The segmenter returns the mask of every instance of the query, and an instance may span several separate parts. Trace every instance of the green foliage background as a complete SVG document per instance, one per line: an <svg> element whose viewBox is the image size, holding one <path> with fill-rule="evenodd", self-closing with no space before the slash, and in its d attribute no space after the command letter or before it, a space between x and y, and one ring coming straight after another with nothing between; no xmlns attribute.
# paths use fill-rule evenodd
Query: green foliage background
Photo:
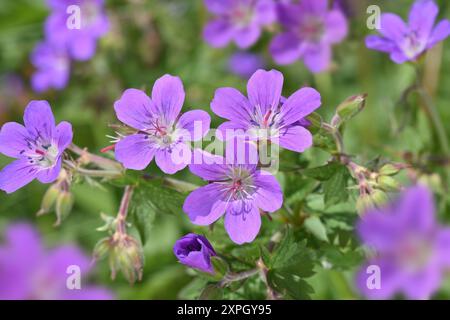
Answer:
<svg viewBox="0 0 450 320"><path fill-rule="evenodd" d="M149 91L154 81L165 73L181 76L186 90L185 111L191 108L207 110L212 115L209 105L216 88L227 86L235 87L245 92L246 81L228 73L227 60L236 49L232 46L219 50L211 48L201 40L202 27L209 18L201 0L106 0L112 27L108 35L100 41L96 56L91 61L74 63L70 83L65 90L38 95L29 90L29 79L33 69L28 58L35 44L43 38L43 23L48 13L44 1L30 0L1 1L0 8L0 75L17 74L25 80L25 88L17 94L9 90L5 82L0 82L0 98L7 110L0 111L0 123L12 120L20 122L23 109L31 99L49 99L58 120L69 120L74 126L74 142L95 153L108 144L109 123L116 123L112 106L126 88L140 88ZM242 261L232 267L244 270L261 256L271 269L268 280L289 298L342 299L358 298L353 283L354 272L362 260L363 255L352 229L357 216L354 209L356 192L327 195L338 199L330 206L323 206L325 188L313 173L290 174L290 168L312 168L324 165L330 155L316 147L299 156L286 151L282 154L281 172L277 175L285 193L285 203L295 212L298 205L306 203L305 216L293 216L286 208L273 215L273 221L264 218L262 232L254 243L238 247L229 240L220 224L212 229L194 227L180 209L185 195L176 193L153 181L134 196L141 197L141 208L133 208L132 232L145 236L145 265L143 282L130 286L121 275L114 281L110 281L107 263L101 262L91 280L111 288L121 299L160 299L197 298L208 281L176 262L171 248L178 237L194 230L207 236L219 252L237 256ZM264 53L270 68L276 68L285 74L284 94L289 95L303 85L310 85L321 91L323 104L319 112L328 121L338 104L348 96L361 93L368 93L367 108L346 126L344 138L348 154L355 155L360 163L368 164L379 158L400 161L410 158L417 159L441 151L415 100L407 107L396 104L402 93L414 80L414 69L409 65L395 65L386 55L365 49L364 36L370 33L365 24L364 10L352 18L350 36L333 50L335 67L331 72L314 76L300 63L281 67L274 65L267 51L271 35L267 33L251 51ZM0 231L11 221L27 220L38 226L47 244L53 246L65 242L76 242L90 254L96 242L105 235L95 230L102 224L100 212L115 216L118 209L122 189L112 185L95 186L86 183L73 187L76 200L73 212L58 229L53 227L54 215L34 217L47 186L34 183L11 195L0 194ZM441 63L429 79L438 111L450 137L450 51L448 41L434 51L428 63ZM265 298L265 286L256 278L251 278L242 286L214 294L208 293L208 297L236 298ZM435 165L424 169L430 173L441 173L442 180L436 187L440 221L450 223L447 170ZM412 1L370 1L370 4L379 4L383 11L393 11L405 15ZM265 252L264 246L276 230L282 231L282 240L272 254ZM177 174L176 178L198 184L202 182L185 170ZM450 298L450 281L446 282L435 298ZM450 2L440 0L441 17L450 17ZM146 171L157 176L163 176L153 163ZM398 134L396 129L405 120L405 129ZM212 127L222 123L219 118L213 117ZM7 164L8 159L0 156L0 165ZM336 176L331 183L332 187L342 178ZM398 178L403 183L408 183L404 174ZM362 8L368 7L364 1L357 1Z"/></svg>

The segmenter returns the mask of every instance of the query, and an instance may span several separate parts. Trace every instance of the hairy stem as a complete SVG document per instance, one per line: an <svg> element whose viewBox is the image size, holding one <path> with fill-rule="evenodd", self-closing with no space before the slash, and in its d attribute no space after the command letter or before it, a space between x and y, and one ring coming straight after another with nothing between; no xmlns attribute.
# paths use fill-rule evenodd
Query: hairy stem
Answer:
<svg viewBox="0 0 450 320"><path fill-rule="evenodd" d="M224 277L218 284L219 287L224 287L231 283L231 282L240 281L246 279L255 275L259 273L259 268L255 268L243 272L237 273L230 273L225 275Z"/></svg>
<svg viewBox="0 0 450 320"><path fill-rule="evenodd" d="M116 221L116 231L120 234L126 234L126 219L128 214L128 210L134 188L131 186L126 186L125 189L121 202L119 210Z"/></svg>

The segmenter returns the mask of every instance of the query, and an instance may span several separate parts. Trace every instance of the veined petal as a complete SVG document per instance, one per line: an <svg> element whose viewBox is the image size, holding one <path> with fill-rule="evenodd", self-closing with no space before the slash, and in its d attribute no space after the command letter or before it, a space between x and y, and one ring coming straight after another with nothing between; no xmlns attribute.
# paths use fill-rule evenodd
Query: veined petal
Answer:
<svg viewBox="0 0 450 320"><path fill-rule="evenodd" d="M199 225L208 225L213 223L221 217L225 212L227 206L226 202L222 201L223 193L220 186L213 184L209 184L199 188L190 193L186 199L183 206L183 211L187 213L192 223Z"/></svg>
<svg viewBox="0 0 450 320"><path fill-rule="evenodd" d="M332 53L330 44L320 44L318 45L310 46L305 52L303 58L304 62L308 69L314 73L319 73L328 69L330 65L331 61Z"/></svg>
<svg viewBox="0 0 450 320"><path fill-rule="evenodd" d="M157 80L154 84L152 91L152 100L159 114L163 116L167 123L173 123L179 114L182 108L184 101L185 97L185 93L183 85L181 79L177 77L166 74Z"/></svg>
<svg viewBox="0 0 450 320"><path fill-rule="evenodd" d="M126 137L119 141L115 146L115 155L117 160L122 163L125 168L137 170L142 170L146 168L152 160L156 151L156 146L153 141L151 141L149 137L143 134L135 134Z"/></svg>
<svg viewBox="0 0 450 320"><path fill-rule="evenodd" d="M289 125L299 121L313 112L320 107L321 103L321 97L320 93L316 90L310 87L306 87L298 90L289 97L283 104L281 108L280 118L282 121L283 125Z"/></svg>
<svg viewBox="0 0 450 320"><path fill-rule="evenodd" d="M298 38L293 34L289 32L285 32L277 35L274 37L270 45L270 52L273 58L277 64L289 64L294 62L299 59L302 53L300 42Z"/></svg>
<svg viewBox="0 0 450 320"><path fill-rule="evenodd" d="M170 148L159 149L156 151L155 160L158 166L164 173L169 174L173 174L183 169L190 164L191 160L191 151L188 145L182 142L176 144Z"/></svg>
<svg viewBox="0 0 450 320"><path fill-rule="evenodd" d="M59 153L62 153L72 142L73 135L72 126L70 123L63 121L56 126L55 137L54 137L57 143Z"/></svg>
<svg viewBox="0 0 450 320"><path fill-rule="evenodd" d="M419 37L423 39L429 37L435 22L439 10L436 4L431 0L417 0L413 5L410 12L409 17L409 28L417 32Z"/></svg>
<svg viewBox="0 0 450 320"><path fill-rule="evenodd" d="M38 168L34 165L29 163L27 159L20 159L14 161L8 165L3 168L0 172L0 189L8 193L12 193L26 185L36 178L38 172Z"/></svg>
<svg viewBox="0 0 450 320"><path fill-rule="evenodd" d="M24 112L24 122L25 126L29 132L33 137L40 137L51 140L55 126L55 120L50 106L48 102L44 100L38 101L31 101L26 108Z"/></svg>
<svg viewBox="0 0 450 320"><path fill-rule="evenodd" d="M203 31L203 36L206 42L213 47L217 47L218 48L226 46L231 40L234 34L234 31L232 27L229 22L224 19L219 19L208 22Z"/></svg>
<svg viewBox="0 0 450 320"><path fill-rule="evenodd" d="M18 158L20 157L21 151L28 149L27 142L30 138L29 133L25 127L17 123L13 122L8 122L3 125L0 132L0 153L1 153L9 157Z"/></svg>
<svg viewBox="0 0 450 320"><path fill-rule="evenodd" d="M236 89L227 87L228 88L220 88L215 91L214 97L211 103L211 108L213 112L217 115L221 117L243 125L243 126L247 127L251 120L252 108L248 101L246 97Z"/></svg>
<svg viewBox="0 0 450 320"><path fill-rule="evenodd" d="M140 130L148 129L150 120L153 116L153 109L154 111L153 103L151 100L143 91L135 89L127 89L119 100L115 102L114 107L116 114L117 118L122 122L127 125L131 127Z"/></svg>
<svg viewBox="0 0 450 320"><path fill-rule="evenodd" d="M276 70L267 71L263 70L257 70L252 76L249 80L247 86L247 90L250 103L254 109L259 107L263 116L269 109L277 107L280 101L283 84L284 79L282 73Z"/></svg>
<svg viewBox="0 0 450 320"><path fill-rule="evenodd" d="M389 13L385 13L381 15L380 22L381 26L380 33L385 37L394 41L401 41L403 38L405 33L407 33L407 27L403 20L399 16L395 14Z"/></svg>
<svg viewBox="0 0 450 320"><path fill-rule="evenodd" d="M261 34L261 30L260 26L255 24L252 24L248 26L243 28L237 29L234 33L234 40L239 48L244 49L248 48L252 45L256 43Z"/></svg>
<svg viewBox="0 0 450 320"><path fill-rule="evenodd" d="M254 240L259 232L261 225L261 217L258 209L252 202L246 201L233 201L229 206L225 215L225 228L232 241L238 244L250 243Z"/></svg>
<svg viewBox="0 0 450 320"><path fill-rule="evenodd" d="M388 53L393 51L396 47L396 44L391 40L380 36L374 35L370 35L365 38L366 47L370 49Z"/></svg>
<svg viewBox="0 0 450 320"><path fill-rule="evenodd" d="M274 176L266 172L262 172L254 177L253 184L258 188L254 196L255 205L264 211L269 212L273 212L281 208L283 201L283 196L280 185Z"/></svg>
<svg viewBox="0 0 450 320"><path fill-rule="evenodd" d="M328 43L338 43L342 41L346 37L348 32L348 28L347 21L344 14L339 10L333 10L328 12L325 19L326 37Z"/></svg>
<svg viewBox="0 0 450 320"><path fill-rule="evenodd" d="M46 169L40 170L37 175L37 178L40 182L45 184L53 182L56 180L61 170L61 168L62 160L61 155L57 160L54 166L51 167Z"/></svg>
<svg viewBox="0 0 450 320"><path fill-rule="evenodd" d="M313 143L313 139L311 134L308 130L301 126L296 126L292 125L282 129L278 138L278 144L285 149L297 152L303 152L307 149L311 147Z"/></svg>
<svg viewBox="0 0 450 320"><path fill-rule="evenodd" d="M190 141L197 141L203 138L209 132L211 119L209 115L206 111L200 110L192 110L194 111L189 111L183 114L178 121L177 127L188 131L190 135Z"/></svg>
<svg viewBox="0 0 450 320"><path fill-rule="evenodd" d="M195 149L193 153L191 164L189 166L190 171L195 175L196 175L207 181L212 181L216 180L220 181L225 179L229 171L229 166L225 162L225 158L218 156L213 155L198 149Z"/></svg>
<svg viewBox="0 0 450 320"><path fill-rule="evenodd" d="M448 20L441 20L436 26L433 30L429 39L428 45L428 49L429 48L433 46L437 43L446 39L450 34L450 21Z"/></svg>

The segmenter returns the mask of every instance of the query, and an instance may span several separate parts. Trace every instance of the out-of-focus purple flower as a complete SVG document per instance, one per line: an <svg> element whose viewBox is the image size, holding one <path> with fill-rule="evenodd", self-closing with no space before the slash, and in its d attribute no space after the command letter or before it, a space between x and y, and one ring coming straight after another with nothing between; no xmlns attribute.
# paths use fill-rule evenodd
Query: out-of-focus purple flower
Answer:
<svg viewBox="0 0 450 320"><path fill-rule="evenodd" d="M114 106L116 114L119 120L132 128L136 129L136 133L125 137L118 142L115 147L115 157L128 169L141 170L148 166L154 156L159 169L168 174L172 174L184 168L190 163L191 151L186 142L199 140L208 133L210 125L210 117L207 112L200 110L189 111L179 116L185 97L183 85L179 78L169 75L164 75L155 82L152 92L152 99L143 92L136 89L129 89L124 92L120 100L116 102Z"/></svg>
<svg viewBox="0 0 450 320"><path fill-rule="evenodd" d="M210 183L205 186L201 187L189 194L184 203L183 208L193 223L199 225L210 225L224 215L225 228L232 241L238 244L252 242L259 232L261 221L260 210L267 212L274 212L281 207L283 200L282 191L275 177L269 173L261 171L250 159L239 159L234 148L234 154L226 154L226 159L220 156L215 156L196 150L194 154L194 159L203 159L195 162L189 166L190 171Z"/></svg>
<svg viewBox="0 0 450 320"><path fill-rule="evenodd" d="M271 0L204 0L206 6L209 12L215 15L215 19L211 21L205 26L203 35L205 40L213 47L225 47L230 41L234 41L239 48L247 48L254 44L260 36L262 27L275 21L276 17L275 3Z"/></svg>
<svg viewBox="0 0 450 320"><path fill-rule="evenodd" d="M282 74L275 70L267 71L259 70L249 79L247 87L248 99L237 90L233 88L220 88L216 90L214 98L211 104L211 108L215 114L229 120L219 126L218 130L227 135L229 131L238 130L246 131L251 137L259 139L268 139L286 149L298 152L303 152L312 145L312 134L299 122L321 105L321 96L315 89L306 87L299 90L286 99L282 99L281 94L284 80Z"/></svg>
<svg viewBox="0 0 450 320"><path fill-rule="evenodd" d="M363 242L376 251L376 256L369 260L367 264L362 268L357 277L357 284L361 292L367 297L377 299L386 299L401 292L410 299L427 299L439 288L443 272L450 267L450 229L439 226L435 219L435 211L433 197L430 191L422 186L415 186L405 191L397 201L384 209L368 211L358 224L358 233ZM378 267L380 271L380 288L374 288L368 285L368 277L367 268L370 264Z"/></svg>
<svg viewBox="0 0 450 320"><path fill-rule="evenodd" d="M435 22L439 9L433 0L417 0L413 5L409 14L409 20L407 25L398 15L391 13L386 13L382 14L380 19L381 28L379 31L382 36L371 35L366 38L366 46L371 49L383 52L390 54L391 60L399 64L409 61L416 60L419 56L439 42L445 40L450 34L450 21L446 19L441 21L435 26Z"/></svg>
<svg viewBox="0 0 450 320"><path fill-rule="evenodd" d="M176 241L173 250L175 255L179 261L183 264L196 269L209 273L214 273L214 269L211 263L211 257L217 255L209 241L203 236L192 233L190 233Z"/></svg>
<svg viewBox="0 0 450 320"><path fill-rule="evenodd" d="M31 299L46 300L64 300L79 299L96 300L113 299L112 293L101 287L82 284L80 289L74 288L70 289L67 284L72 271L68 267L77 266L83 279L90 272L90 259L83 254L77 247L68 245L60 246L47 251L43 247L38 233L31 225L23 223L10 225L6 230L4 239L7 242L0 247L0 299L15 300L27 300Z"/></svg>
<svg viewBox="0 0 450 320"><path fill-rule="evenodd" d="M347 36L347 21L343 13L338 8L328 9L328 0L303 0L296 4L279 3L278 7L279 21L284 27L284 32L274 37L270 46L270 51L276 63L281 64L289 64L301 59L311 71L317 73L326 70L330 65L332 54L332 45L340 42Z"/></svg>
<svg viewBox="0 0 450 320"><path fill-rule="evenodd" d="M47 0L48 4L52 11L45 24L45 31L46 39L55 46L59 46L63 50L67 50L69 56L77 60L89 60L95 53L97 39L104 35L109 29L108 19L105 13L104 6L104 0ZM80 29L73 28L74 25L70 19L70 15L66 12L69 6L78 6L80 13Z"/></svg>
<svg viewBox="0 0 450 320"><path fill-rule="evenodd" d="M37 69L33 75L31 81L31 85L36 92L42 92L52 88L59 90L65 88L68 82L70 73L70 59L65 50L54 46L44 41L36 46L31 56L31 62Z"/></svg>
<svg viewBox="0 0 450 320"><path fill-rule="evenodd" d="M24 112L24 122L25 126L15 122L8 122L3 125L0 132L0 153L13 158L17 159L5 167L0 172L0 189L8 193L11 193L29 183L36 178L43 183L50 183L56 180L61 169L62 155L64 151L72 141L72 127L70 123L64 121L56 125L52 111L47 101L31 101L26 108Z"/></svg>
<svg viewBox="0 0 450 320"><path fill-rule="evenodd" d="M229 68L231 72L247 80L253 73L259 69L264 68L265 64L263 57L257 54L246 52L237 52L230 57L229 64Z"/></svg>

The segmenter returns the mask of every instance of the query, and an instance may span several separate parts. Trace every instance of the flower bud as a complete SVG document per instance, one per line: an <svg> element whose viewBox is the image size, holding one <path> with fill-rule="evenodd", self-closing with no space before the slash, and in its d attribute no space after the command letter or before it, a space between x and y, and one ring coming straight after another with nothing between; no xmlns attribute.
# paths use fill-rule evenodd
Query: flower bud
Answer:
<svg viewBox="0 0 450 320"><path fill-rule="evenodd" d="M383 207L389 200L389 198L386 193L380 190L375 190L371 193L370 197L373 204L377 207Z"/></svg>
<svg viewBox="0 0 450 320"><path fill-rule="evenodd" d="M358 114L365 106L365 101L367 94L362 94L360 95L352 96L348 98L337 106L336 111L335 120L333 124L336 128L340 126L343 123L349 120Z"/></svg>
<svg viewBox="0 0 450 320"><path fill-rule="evenodd" d="M379 176L377 180L378 186L382 189L386 191L398 191L400 188L400 184L393 178L389 176Z"/></svg>
<svg viewBox="0 0 450 320"><path fill-rule="evenodd" d="M56 208L55 208L57 219L55 223L55 226L57 226L69 215L71 211L73 206L74 200L72 193L69 191L61 191L61 192L57 198L56 203Z"/></svg>
<svg viewBox="0 0 450 320"><path fill-rule="evenodd" d="M94 249L93 256L94 260L101 260L109 254L112 247L111 238L104 238L100 240L99 240L95 246Z"/></svg>
<svg viewBox="0 0 450 320"><path fill-rule="evenodd" d="M132 284L137 280L141 281L143 272L143 259L144 261L142 245L132 237L126 234L117 233L113 235L111 246L109 261L113 279L114 279L118 270L120 270L128 281ZM100 253L103 248L99 248Z"/></svg>
<svg viewBox="0 0 450 320"><path fill-rule="evenodd" d="M379 173L380 175L389 176L397 174L400 170L401 169L392 164L386 164L380 168Z"/></svg>
<svg viewBox="0 0 450 320"><path fill-rule="evenodd" d="M205 272L213 274L215 271L211 261L211 257L216 255L215 251L209 241L203 236L191 233L190 233L176 241L173 250L175 255L181 263L188 266L199 270Z"/></svg>
<svg viewBox="0 0 450 320"><path fill-rule="evenodd" d="M358 214L362 215L367 211L374 208L374 205L370 196L368 195L362 195L357 199L356 204L356 209L358 213Z"/></svg>
<svg viewBox="0 0 450 320"><path fill-rule="evenodd" d="M57 199L60 194L60 189L57 184L52 184L47 190L42 200L40 209L37 213L38 216L41 215L45 214L51 211L56 203Z"/></svg>

